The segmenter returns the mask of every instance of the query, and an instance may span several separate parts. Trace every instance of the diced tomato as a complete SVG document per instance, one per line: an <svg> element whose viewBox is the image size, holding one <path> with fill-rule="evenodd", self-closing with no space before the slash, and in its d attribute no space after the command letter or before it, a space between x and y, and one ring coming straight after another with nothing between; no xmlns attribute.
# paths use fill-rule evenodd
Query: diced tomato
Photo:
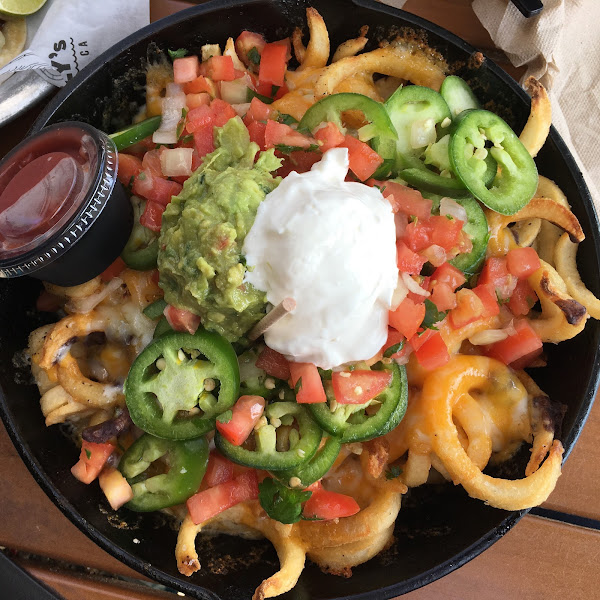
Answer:
<svg viewBox="0 0 600 600"><path fill-rule="evenodd" d="M133 498L134 494L131 487L123 475L116 469L105 465L99 476L99 484L107 499L112 509L116 510Z"/></svg>
<svg viewBox="0 0 600 600"><path fill-rule="evenodd" d="M335 492L323 490L314 491L311 496L306 502L303 507L303 515L307 518L317 518L323 520L328 520L352 516L361 510L355 499L350 496Z"/></svg>
<svg viewBox="0 0 600 600"><path fill-rule="evenodd" d="M542 349L543 344L541 339L525 318L514 322L516 333L503 340L484 347L485 354L502 362L507 365L513 363L519 359Z"/></svg>
<svg viewBox="0 0 600 600"><path fill-rule="evenodd" d="M408 248L414 252L418 252L430 246L432 242L431 239L432 229L428 221L421 221L417 220L409 223L406 228L404 236L404 240Z"/></svg>
<svg viewBox="0 0 600 600"><path fill-rule="evenodd" d="M351 371L334 372L332 376L332 382L334 394L337 402L341 404L363 404L376 397L388 387L392 378L392 373L388 371L355 370Z"/></svg>
<svg viewBox="0 0 600 600"><path fill-rule="evenodd" d="M432 332L428 337L418 348L414 348L417 360L424 369L431 370L443 366L449 361L449 355L447 347L439 331L427 330ZM413 345L413 339L410 344Z"/></svg>
<svg viewBox="0 0 600 600"><path fill-rule="evenodd" d="M168 304L163 313L172 329L176 331L185 332L192 334L194 334L200 325L201 317L185 309L180 309Z"/></svg>
<svg viewBox="0 0 600 600"><path fill-rule="evenodd" d="M507 271L519 279L526 279L541 267L540 259L535 249L530 247L519 247L509 251L506 256Z"/></svg>
<svg viewBox="0 0 600 600"><path fill-rule="evenodd" d="M165 206L156 202L147 201L144 211L140 218L140 224L155 232L160 232L162 221L162 215L165 209Z"/></svg>
<svg viewBox="0 0 600 600"><path fill-rule="evenodd" d="M511 367L516 370L524 369L532 365L535 360L542 355L543 347L541 347L517 359L511 363Z"/></svg>
<svg viewBox="0 0 600 600"><path fill-rule="evenodd" d="M410 274L417 275L420 273L426 261L426 259L418 254L409 249L403 241L399 240L397 244L397 261L398 269L402 272Z"/></svg>
<svg viewBox="0 0 600 600"><path fill-rule="evenodd" d="M447 262L436 268L431 277L431 283L437 282L446 284L454 291L466 282L466 278L462 272L451 264Z"/></svg>
<svg viewBox="0 0 600 600"><path fill-rule="evenodd" d="M170 202L172 197L178 195L181 191L182 185L174 181L168 180L162 177L155 176L145 171L143 171L135 180L133 188L133 192L149 201L157 203L165 206Z"/></svg>
<svg viewBox="0 0 600 600"><path fill-rule="evenodd" d="M215 123L215 114L209 105L202 105L190 110L187 115L186 122L186 130L189 134L205 128L210 127L211 137L212 135L212 128Z"/></svg>
<svg viewBox="0 0 600 600"><path fill-rule="evenodd" d="M422 329L417 333L411 337L408 343L413 350L418 350L435 332L434 330L427 328L426 329Z"/></svg>
<svg viewBox="0 0 600 600"><path fill-rule="evenodd" d="M314 492L323 490L323 486L321 480L318 480L307 487L306 490L309 491Z"/></svg>
<svg viewBox="0 0 600 600"><path fill-rule="evenodd" d="M438 282L432 286L431 295L431 300L436 306L439 311L446 311L455 308L457 304L456 296L449 284L441 282Z"/></svg>
<svg viewBox="0 0 600 600"><path fill-rule="evenodd" d="M501 300L507 300L512 294L516 286L517 278L508 272L507 265L505 257L491 257L485 263L478 280L478 284L492 284Z"/></svg>
<svg viewBox="0 0 600 600"><path fill-rule="evenodd" d="M247 126L254 121L267 121L270 117L274 110L271 106L263 102L254 96L250 102L250 106L244 117L244 122Z"/></svg>
<svg viewBox="0 0 600 600"><path fill-rule="evenodd" d="M197 493L188 499L186 503L192 521L196 524L202 523L229 508L242 502L258 498L258 486L257 471L249 470L242 473L233 479Z"/></svg>
<svg viewBox="0 0 600 600"><path fill-rule="evenodd" d="M173 68L174 82L177 84L181 84L193 81L198 77L199 61L197 55L193 55L181 58L178 58L173 61Z"/></svg>
<svg viewBox="0 0 600 600"><path fill-rule="evenodd" d="M418 304L407 297L402 302L395 311L389 313L389 325L397 330L408 339L412 338L415 335L425 316L426 309L424 304Z"/></svg>
<svg viewBox="0 0 600 600"><path fill-rule="evenodd" d="M461 328L483 317L485 311L483 303L475 292L469 289L463 288L456 293L457 307L451 310L448 316L451 326L455 329Z"/></svg>
<svg viewBox="0 0 600 600"><path fill-rule="evenodd" d="M214 82L209 79L203 75L199 75L197 78L192 81L185 83L183 89L186 94L207 93L214 99L217 95L217 88Z"/></svg>
<svg viewBox="0 0 600 600"><path fill-rule="evenodd" d="M115 259L113 263L102 272L100 276L103 282L107 282L118 276L126 267L126 264L120 256Z"/></svg>
<svg viewBox="0 0 600 600"><path fill-rule="evenodd" d="M299 404L308 403L317 403L326 402L326 396L321 378L317 368L313 363L305 363L289 362L292 385L295 389L300 381L299 389L296 394L296 400Z"/></svg>
<svg viewBox="0 0 600 600"><path fill-rule="evenodd" d="M277 43L268 43L262 48L259 70L259 82L278 86L282 86L284 82L286 67L288 50L285 45Z"/></svg>
<svg viewBox="0 0 600 600"><path fill-rule="evenodd" d="M482 316L485 318L498 315L500 311L498 301L494 287L490 284L480 284L473 289L473 291L481 301L484 308Z"/></svg>
<svg viewBox="0 0 600 600"><path fill-rule="evenodd" d="M135 178L139 175L143 168L142 166L142 162L139 158L125 153L118 153L118 166L117 175L118 179L123 185L128 186L134 182Z"/></svg>
<svg viewBox="0 0 600 600"><path fill-rule="evenodd" d="M37 298L36 303L36 310L39 312L55 312L62 307L63 303L60 297L56 295L51 293L44 289Z"/></svg>
<svg viewBox="0 0 600 600"><path fill-rule="evenodd" d="M214 129L212 124L198 129L194 133L194 148L199 159L201 159L208 154L214 151L215 148L214 143ZM195 170L194 162L193 159L192 166L192 170Z"/></svg>
<svg viewBox="0 0 600 600"><path fill-rule="evenodd" d="M287 381L291 377L290 364L285 356L267 346L266 345L259 355L256 361L256 367L265 371L269 375L273 377Z"/></svg>
<svg viewBox="0 0 600 600"><path fill-rule="evenodd" d="M393 212L402 212L407 215L416 217L422 220L426 220L430 218L433 203L432 200L424 198L419 191L392 181L385 181L378 184L382 190L382 195L387 198L392 206Z"/></svg>
<svg viewBox="0 0 600 600"><path fill-rule="evenodd" d="M284 145L302 148L307 148L316 143L315 140L304 135L298 132L289 126L273 120L268 120L266 124L265 137L265 144L267 148L271 148L277 145Z"/></svg>
<svg viewBox="0 0 600 600"><path fill-rule="evenodd" d="M210 107L214 115L214 126L221 127L232 118L237 116L235 109L227 102L218 98L212 100Z"/></svg>
<svg viewBox="0 0 600 600"><path fill-rule="evenodd" d="M528 314L531 309L538 300L537 295L526 279L520 279L515 288L508 303L508 307L515 316L522 316Z"/></svg>
<svg viewBox="0 0 600 600"><path fill-rule="evenodd" d="M222 455L216 450L212 450L210 453L208 462L205 474L202 480L202 489L213 487L225 482L230 481L234 478L234 471L235 465L228 459Z"/></svg>
<svg viewBox="0 0 600 600"><path fill-rule="evenodd" d="M399 344L405 340L404 336L398 331L392 327L388 327L388 336L386 341L384 345L381 350L381 353L383 353L391 347ZM395 357L398 353L391 356Z"/></svg>
<svg viewBox="0 0 600 600"><path fill-rule="evenodd" d="M265 133L267 125L259 121L251 121L247 126L250 138L250 141L254 142L258 145L261 150L266 150Z"/></svg>
<svg viewBox="0 0 600 600"><path fill-rule="evenodd" d="M160 149L154 149L150 151L146 152L142 160L142 164L144 173L149 173L154 176L164 177L161 166L160 155L164 147Z"/></svg>
<svg viewBox="0 0 600 600"><path fill-rule="evenodd" d="M289 92L289 89L285 83L283 85L278 88L273 97L274 100L278 100Z"/></svg>
<svg viewBox="0 0 600 600"><path fill-rule="evenodd" d="M263 414L265 406L265 398L255 395L244 395L240 397L232 408L232 416L228 422L222 422L217 419L216 424L216 428L221 434L226 439L235 446L239 446L244 443L252 431L257 422Z"/></svg>
<svg viewBox="0 0 600 600"><path fill-rule="evenodd" d="M71 469L72 474L79 480L85 484L89 484L97 478L108 459L114 450L114 446L109 443L94 443L83 440L79 460Z"/></svg>
<svg viewBox="0 0 600 600"><path fill-rule="evenodd" d="M464 222L459 220L445 216L439 216L435 215L430 217L430 222L432 225L432 243L440 246L447 250L450 250L458 245Z"/></svg>
<svg viewBox="0 0 600 600"><path fill-rule="evenodd" d="M221 56L212 56L205 64L206 76L214 82L219 81L233 81L236 77L236 75L233 63L232 57L227 55Z"/></svg>
<svg viewBox="0 0 600 600"><path fill-rule="evenodd" d="M321 152L325 152L330 149L338 146L344 142L345 137L336 124L332 122L327 122L324 126L320 127L314 134L314 138L318 141Z"/></svg>
<svg viewBox="0 0 600 600"><path fill-rule="evenodd" d="M272 43L276 45L283 46L286 50L286 59L285 57L286 62L290 60L292 56L291 51L291 41L289 37L287 37L280 40L273 42Z"/></svg>
<svg viewBox="0 0 600 600"><path fill-rule="evenodd" d="M200 106L208 106L211 100L211 96L206 92L200 92L198 93L190 93L186 94L186 103L187 107L191 110Z"/></svg>
<svg viewBox="0 0 600 600"><path fill-rule="evenodd" d="M293 171L300 173L304 173L310 171L311 167L322 158L322 154L319 152L311 152L300 150L291 152L289 155L285 156L280 153L276 150L275 154L280 158L283 158L283 164L277 171L278 176L284 177Z"/></svg>
<svg viewBox="0 0 600 600"><path fill-rule="evenodd" d="M359 140L349 134L345 134L344 142L339 145L348 149L350 170L357 176L359 180L364 181L371 177L376 170L383 162L383 158L366 143Z"/></svg>
<svg viewBox="0 0 600 600"><path fill-rule="evenodd" d="M248 54L254 47L260 56L264 47L266 44L264 37L260 34L248 31L243 31L236 40L235 44L236 52L241 61L248 67L256 64L249 58Z"/></svg>

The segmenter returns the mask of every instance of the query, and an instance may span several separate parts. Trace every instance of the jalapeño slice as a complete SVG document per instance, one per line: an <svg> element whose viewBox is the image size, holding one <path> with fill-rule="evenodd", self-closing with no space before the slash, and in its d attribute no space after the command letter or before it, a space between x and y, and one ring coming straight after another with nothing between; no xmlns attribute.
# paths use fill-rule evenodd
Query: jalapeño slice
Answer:
<svg viewBox="0 0 600 600"><path fill-rule="evenodd" d="M190 440L167 440L144 434L133 443L121 458L118 468L131 485L134 496L125 506L131 510L145 512L158 510L184 502L197 491L205 473L209 454L208 443L204 437ZM148 477L146 473L152 463L161 459L163 464L169 471Z"/></svg>
<svg viewBox="0 0 600 600"><path fill-rule="evenodd" d="M140 218L144 211L146 202L137 196L132 196L131 201L133 208L133 227L129 238L121 254L123 260L129 268L142 271L153 269L157 267L158 245L158 236L149 229L140 224Z"/></svg>
<svg viewBox="0 0 600 600"><path fill-rule="evenodd" d="M265 410L264 416L268 419L267 423L256 429L244 445L235 447L216 431L215 436L215 445L220 452L234 462L250 467L275 471L299 467L302 463L307 463L317 451L323 433L306 406L291 402L273 402Z"/></svg>
<svg viewBox="0 0 600 600"><path fill-rule="evenodd" d="M238 398L240 381L237 358L231 344L220 335L200 329L194 334L175 332L166 333L154 339L135 360L127 377L124 388L128 408L133 422L141 429L157 437L171 439L188 439L198 437L213 429L216 416L229 409Z"/></svg>
<svg viewBox="0 0 600 600"><path fill-rule="evenodd" d="M405 413L407 405L408 391L406 368L393 362L387 364L379 363L372 367L392 371L392 379L389 385L379 396L365 404L333 404L334 398L332 394L328 394L328 403L309 404L311 412L321 427L333 436L340 437L342 443L366 441L385 434L398 425Z"/></svg>

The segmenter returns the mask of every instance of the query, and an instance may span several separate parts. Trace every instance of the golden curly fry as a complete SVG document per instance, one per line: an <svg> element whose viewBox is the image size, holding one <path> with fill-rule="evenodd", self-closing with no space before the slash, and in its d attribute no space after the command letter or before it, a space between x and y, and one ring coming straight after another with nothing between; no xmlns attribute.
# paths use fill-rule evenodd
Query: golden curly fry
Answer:
<svg viewBox="0 0 600 600"><path fill-rule="evenodd" d="M488 463L491 456L492 450L491 427L482 410L480 405L473 397L468 394L464 394L457 401L453 409L453 418L462 426L467 438L466 447L466 451L469 458L479 469L483 470Z"/></svg>
<svg viewBox="0 0 600 600"><path fill-rule="evenodd" d="M80 418L90 415L95 411L74 400L61 385L56 385L42 395L40 402L41 409L44 416L46 426L62 423L71 418L76 416Z"/></svg>
<svg viewBox="0 0 600 600"><path fill-rule="evenodd" d="M521 247L527 247L532 245L535 241L540 231L542 224L542 219L538 218L532 218L534 219L522 220L517 222L510 226L510 231L517 245Z"/></svg>
<svg viewBox="0 0 600 600"><path fill-rule="evenodd" d="M310 37L309 42L304 53L302 62L296 71L302 71L308 68L320 68L325 67L329 59L330 49L329 37L327 28L323 19L316 9L309 7L306 12Z"/></svg>
<svg viewBox="0 0 600 600"><path fill-rule="evenodd" d="M519 138L532 157L535 157L544 144L549 133L552 119L550 101L543 85L533 77L530 76L525 82L524 86L531 97L531 111L527 122Z"/></svg>
<svg viewBox="0 0 600 600"><path fill-rule="evenodd" d="M368 32L368 26L363 26L360 32L360 36L356 38L348 40L339 45L334 54L331 62L334 63L344 58L354 56L363 50L369 40L366 36Z"/></svg>
<svg viewBox="0 0 600 600"><path fill-rule="evenodd" d="M397 77L408 80L418 85L422 85L438 91L445 76L445 72L442 67L416 45L409 42L388 45L387 46L361 55L344 58L324 69L315 87L315 96L317 100L327 95L332 94L342 81L359 73L371 75L375 73Z"/></svg>
<svg viewBox="0 0 600 600"><path fill-rule="evenodd" d="M491 373L509 369L497 361L482 356L454 356L447 365L439 369L425 381L422 398L425 406L426 421L432 440L433 449L442 461L455 483L460 483L472 497L478 498L495 507L507 510L519 510L540 504L545 500L554 488L560 473L563 448L559 441L554 442L544 464L534 473L526 478L514 481L496 478L483 474L468 456L460 442L452 417L454 405L466 392L489 385Z"/></svg>
<svg viewBox="0 0 600 600"><path fill-rule="evenodd" d="M585 307L568 295L566 285L556 270L542 260L541 267L527 279L539 298L542 310L540 315L531 319L530 323L532 327L544 342L558 343L573 337L583 330L588 316Z"/></svg>
<svg viewBox="0 0 600 600"><path fill-rule="evenodd" d="M592 318L600 319L600 301L585 285L581 279L577 268L576 259L578 244L573 243L565 232L559 239L555 246L554 253L554 262L557 271L564 281L569 293L574 299L585 307Z"/></svg>
<svg viewBox="0 0 600 600"><path fill-rule="evenodd" d="M306 52L306 48L303 43L302 38L303 37L302 30L298 27L296 27L293 32L291 38L293 48L295 57L298 63L302 63Z"/></svg>

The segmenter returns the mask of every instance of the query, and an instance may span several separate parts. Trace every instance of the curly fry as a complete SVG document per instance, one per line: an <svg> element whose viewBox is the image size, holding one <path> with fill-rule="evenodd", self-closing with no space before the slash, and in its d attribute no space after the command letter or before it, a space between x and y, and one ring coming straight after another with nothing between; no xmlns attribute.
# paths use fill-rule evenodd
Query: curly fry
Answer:
<svg viewBox="0 0 600 600"><path fill-rule="evenodd" d="M293 32L291 38L295 57L297 61L301 64L305 58L306 48L303 43L302 38L303 37L302 30L298 27L296 27Z"/></svg>
<svg viewBox="0 0 600 600"><path fill-rule="evenodd" d="M425 381L423 392L423 400L426 406L426 419L434 450L440 458L454 481L461 484L472 497L480 499L495 507L507 510L518 510L540 504L545 500L554 488L560 473L563 450L561 443L555 440L543 465L532 475L516 481L495 478L484 474L469 458L458 438L456 428L452 420L453 407L460 397L474 388L484 386L489 383L490 372L508 369L504 365L491 359L478 356L455 356L446 366L436 371L434 375Z"/></svg>
<svg viewBox="0 0 600 600"><path fill-rule="evenodd" d="M70 418L76 416L80 418L92 414L93 410L74 400L61 385L56 385L45 393L40 400L40 404L42 412L45 417L45 424L48 426L64 422Z"/></svg>
<svg viewBox="0 0 600 600"><path fill-rule="evenodd" d="M324 68L328 61L330 52L330 46L328 30L322 17L315 8L310 7L306 10L310 39L303 57L303 59L297 71L302 71L308 68Z"/></svg>
<svg viewBox="0 0 600 600"><path fill-rule="evenodd" d="M445 76L444 69L420 49L409 43L395 44L356 56L344 58L333 64L323 71L315 87L315 98L319 99L332 93L337 86L344 80L358 73L372 74L379 73L409 80L418 85L426 86L438 91Z"/></svg>
<svg viewBox="0 0 600 600"><path fill-rule="evenodd" d="M334 54L331 62L334 63L341 59L356 55L364 49L368 41L366 35L368 31L368 26L363 26L360 31L360 36L356 38L347 40L339 45Z"/></svg>
<svg viewBox="0 0 600 600"><path fill-rule="evenodd" d="M531 97L531 111L527 122L519 138L532 157L535 157L544 144L546 140L550 130L552 116L551 113L551 104L544 86L538 81L534 77L530 76L525 82L524 86Z"/></svg>

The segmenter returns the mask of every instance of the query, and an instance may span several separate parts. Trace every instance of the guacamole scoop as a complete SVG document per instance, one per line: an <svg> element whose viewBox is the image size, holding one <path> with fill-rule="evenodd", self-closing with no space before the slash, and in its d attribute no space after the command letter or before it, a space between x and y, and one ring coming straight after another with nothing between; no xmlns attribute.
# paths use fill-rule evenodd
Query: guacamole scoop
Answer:
<svg viewBox="0 0 600 600"><path fill-rule="evenodd" d="M258 207L268 193L277 187L281 179L270 174L282 164L274 155L273 150L262 152L255 163L255 157L260 147L250 140L248 132L240 118L236 116L215 132L216 150L205 157L203 163L184 184L181 194L174 197L164 212L159 242L158 264L161 285L166 302L178 308L186 309L200 316L204 327L217 332L231 341L237 340L265 315L266 295L244 281L246 269L241 252L244 240L255 219Z"/></svg>

